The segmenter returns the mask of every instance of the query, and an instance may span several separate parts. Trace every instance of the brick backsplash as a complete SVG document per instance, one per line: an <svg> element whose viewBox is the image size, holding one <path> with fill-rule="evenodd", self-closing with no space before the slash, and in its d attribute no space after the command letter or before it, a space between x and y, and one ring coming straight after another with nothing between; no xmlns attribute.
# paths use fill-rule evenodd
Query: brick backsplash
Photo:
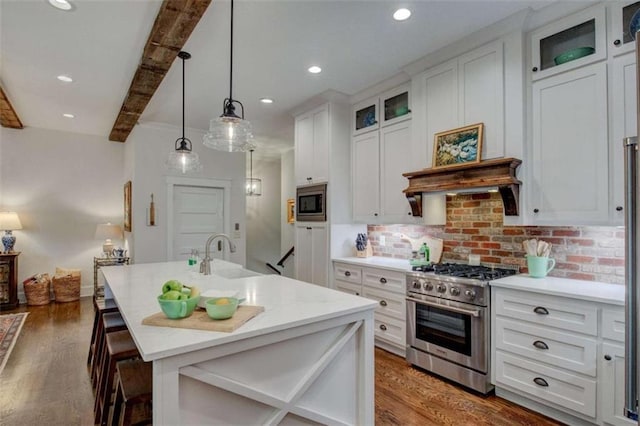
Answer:
<svg viewBox="0 0 640 426"><path fill-rule="evenodd" d="M549 275L553 276L622 284L624 280L624 229L613 227L592 227L574 226L553 227L531 226L503 226L503 207L499 194L484 193L447 196L447 223L443 226L409 225L368 225L368 233L375 256L410 258L412 249L409 241L400 238L401 234L414 238L428 236L444 239L443 262L467 262L469 254L480 254L482 264L497 266L518 267L520 272L527 273L525 254L521 242L531 238L537 238L552 244L551 257L555 259L556 265ZM385 246L380 246L380 236L385 236Z"/></svg>

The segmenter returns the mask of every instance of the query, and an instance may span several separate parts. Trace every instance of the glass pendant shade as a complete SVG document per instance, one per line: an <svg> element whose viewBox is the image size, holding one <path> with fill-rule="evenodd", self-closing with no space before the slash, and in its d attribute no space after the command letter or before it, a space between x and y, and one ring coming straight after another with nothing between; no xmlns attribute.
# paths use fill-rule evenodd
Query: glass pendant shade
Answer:
<svg viewBox="0 0 640 426"><path fill-rule="evenodd" d="M230 31L229 96L223 101L223 112L221 116L210 120L210 125L209 130L203 138L203 144L208 147L217 150L227 152L242 152L254 150L255 146L252 142L253 137L251 124L244 119L244 108L241 102L234 99L232 95L233 81L233 18L234 2L231 0L230 5ZM240 116L235 113L236 105L240 106L241 112Z"/></svg>
<svg viewBox="0 0 640 426"><path fill-rule="evenodd" d="M198 154L192 151L192 142L185 136L185 60L192 58L188 52L180 51L178 56L182 61L183 72L182 79L182 136L175 141L175 149L169 153L166 163L165 163L168 170L178 171L184 174L198 172L202 170L202 164L200 163Z"/></svg>
<svg viewBox="0 0 640 426"><path fill-rule="evenodd" d="M253 162L252 157L254 149L252 147L250 150L250 177L246 179L246 196L261 196L262 192L262 183L261 179L253 178Z"/></svg>

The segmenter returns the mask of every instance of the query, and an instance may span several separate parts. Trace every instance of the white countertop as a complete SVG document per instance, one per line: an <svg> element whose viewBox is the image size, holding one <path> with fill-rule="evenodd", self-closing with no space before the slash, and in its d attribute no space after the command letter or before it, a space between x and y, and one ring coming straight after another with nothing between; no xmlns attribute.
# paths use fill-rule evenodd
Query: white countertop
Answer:
<svg viewBox="0 0 640 426"><path fill-rule="evenodd" d="M144 360L148 361L232 342L361 311L372 310L379 304L375 301L276 275L267 275L230 279L219 276L215 272L241 267L237 265L215 259L212 265L212 275L205 276L197 272L197 265L189 267L185 261L105 267L101 268L108 286L133 337ZM229 333L141 325L144 318L161 311L156 298L161 292L162 285L169 279L176 279L187 285L196 285L203 291L211 289L224 291L237 290L240 298L246 298L245 304L264 306L265 311L252 319L233 332Z"/></svg>
<svg viewBox="0 0 640 426"><path fill-rule="evenodd" d="M545 278L533 278L526 274L518 274L489 282L492 287L508 288L518 290L522 290L554 296L559 296L572 298L589 301L619 305L624 305L625 301L625 285L570 279L546 276Z"/></svg>
<svg viewBox="0 0 640 426"><path fill-rule="evenodd" d="M354 257L338 258L331 259L335 262L339 262L371 267L378 267L403 272L411 272L411 266L408 259L401 259L375 256L365 258Z"/></svg>

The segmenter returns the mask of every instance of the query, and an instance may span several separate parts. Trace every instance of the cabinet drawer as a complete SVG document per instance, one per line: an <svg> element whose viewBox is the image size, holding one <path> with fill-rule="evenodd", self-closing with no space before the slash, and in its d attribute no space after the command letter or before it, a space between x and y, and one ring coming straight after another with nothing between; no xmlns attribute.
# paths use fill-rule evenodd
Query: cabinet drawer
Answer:
<svg viewBox="0 0 640 426"><path fill-rule="evenodd" d="M609 339L621 342L625 342L625 313L624 308L619 308L621 310L603 309L602 314L602 338Z"/></svg>
<svg viewBox="0 0 640 426"><path fill-rule="evenodd" d="M405 322L382 314L376 313L374 319L374 334L376 339L381 339L404 349L406 344L406 339Z"/></svg>
<svg viewBox="0 0 640 426"><path fill-rule="evenodd" d="M596 336L598 331L598 310L596 306L585 303L578 303L570 300L542 295L498 289L496 293L495 313L498 315L530 322L540 325L559 328L570 331Z"/></svg>
<svg viewBox="0 0 640 426"><path fill-rule="evenodd" d="M362 286L359 284L354 284L352 283L339 280L335 280L335 288L340 291L351 294L359 296L362 294Z"/></svg>
<svg viewBox="0 0 640 426"><path fill-rule="evenodd" d="M364 286L363 289L363 296L367 298L375 300L379 302L378 306L376 309L376 314L381 313L395 318L404 322L406 318L405 299L403 295L387 291L375 289Z"/></svg>
<svg viewBox="0 0 640 426"><path fill-rule="evenodd" d="M371 287L399 293L404 295L406 290L405 274L401 272L391 271L382 269L366 268L362 270L363 276L363 284Z"/></svg>
<svg viewBox="0 0 640 426"><path fill-rule="evenodd" d="M337 280L345 281L353 283L362 284L362 269L352 265L335 263L334 268L334 278Z"/></svg>
<svg viewBox="0 0 640 426"><path fill-rule="evenodd" d="M585 379L574 374L527 360L521 357L509 355L496 350L496 386L505 385L527 394L533 398L551 403L557 406L566 408L591 417L595 417L596 411L596 381L591 379Z"/></svg>
<svg viewBox="0 0 640 426"><path fill-rule="evenodd" d="M594 377L596 376L597 345L595 339L575 335L522 322L509 320L502 318L496 318L496 347L500 349L559 367L568 369Z"/></svg>

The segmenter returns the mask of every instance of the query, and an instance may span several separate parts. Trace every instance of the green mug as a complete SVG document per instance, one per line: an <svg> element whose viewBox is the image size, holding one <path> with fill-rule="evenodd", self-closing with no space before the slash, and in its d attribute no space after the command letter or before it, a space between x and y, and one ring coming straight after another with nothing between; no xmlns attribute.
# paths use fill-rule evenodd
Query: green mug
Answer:
<svg viewBox="0 0 640 426"><path fill-rule="evenodd" d="M529 276L536 278L540 278L544 277L554 268L555 264L555 260L551 258L547 257L543 257L527 255L527 264L529 272Z"/></svg>

